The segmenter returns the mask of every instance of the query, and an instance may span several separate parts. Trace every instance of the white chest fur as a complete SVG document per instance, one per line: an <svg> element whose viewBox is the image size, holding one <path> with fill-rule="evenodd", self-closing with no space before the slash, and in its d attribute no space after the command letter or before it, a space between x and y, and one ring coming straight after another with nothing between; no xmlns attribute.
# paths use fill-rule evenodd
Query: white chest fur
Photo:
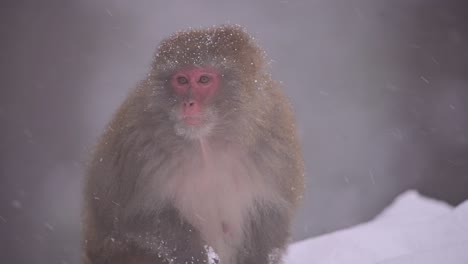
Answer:
<svg viewBox="0 0 468 264"><path fill-rule="evenodd" d="M214 151L210 149L204 148L200 156L188 161L180 173L172 177L168 195L172 196L178 209L187 220L198 229L208 245L214 248L219 257L222 264L235 263L234 255L236 250L242 242L246 231L244 227L247 218L251 216L251 209L255 200L262 196L261 178L253 172L248 170L244 161L237 159L235 154L227 150Z"/></svg>

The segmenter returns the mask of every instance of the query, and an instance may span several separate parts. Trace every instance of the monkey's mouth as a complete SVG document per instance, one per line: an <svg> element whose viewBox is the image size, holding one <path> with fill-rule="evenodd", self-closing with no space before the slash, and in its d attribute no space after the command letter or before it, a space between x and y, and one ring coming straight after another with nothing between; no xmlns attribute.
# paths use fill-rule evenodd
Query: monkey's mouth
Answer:
<svg viewBox="0 0 468 264"><path fill-rule="evenodd" d="M215 125L216 116L214 112L208 109L202 113L188 114L183 114L179 112L173 112L173 117L175 120L175 131L177 135L182 136L188 139L198 139L210 135Z"/></svg>
<svg viewBox="0 0 468 264"><path fill-rule="evenodd" d="M186 125L193 126L198 126L202 124L202 119L200 117L190 116L185 116L183 117L183 121Z"/></svg>

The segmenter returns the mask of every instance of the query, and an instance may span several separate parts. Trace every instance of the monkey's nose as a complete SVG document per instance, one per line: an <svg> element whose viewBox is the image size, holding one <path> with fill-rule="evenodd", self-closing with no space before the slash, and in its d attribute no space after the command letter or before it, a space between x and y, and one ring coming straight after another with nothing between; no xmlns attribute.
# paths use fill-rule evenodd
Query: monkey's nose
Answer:
<svg viewBox="0 0 468 264"><path fill-rule="evenodd" d="M188 117L192 117L200 115L201 108L200 107L199 103L195 100L190 99L183 102L183 116Z"/></svg>
<svg viewBox="0 0 468 264"><path fill-rule="evenodd" d="M189 101L184 102L184 107L193 107L195 104L196 103L192 100L187 100Z"/></svg>

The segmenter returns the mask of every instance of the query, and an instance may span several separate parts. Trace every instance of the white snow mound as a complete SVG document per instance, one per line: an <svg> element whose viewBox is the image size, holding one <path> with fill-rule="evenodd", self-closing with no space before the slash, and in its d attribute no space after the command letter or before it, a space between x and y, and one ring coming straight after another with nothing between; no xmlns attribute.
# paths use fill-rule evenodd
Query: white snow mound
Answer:
<svg viewBox="0 0 468 264"><path fill-rule="evenodd" d="M455 208L439 201L423 197L415 191L407 191L399 196L391 205L372 221L355 227L299 242L291 245L285 258L285 264L348 264L352 263L367 264L462 264L468 264L468 200Z"/></svg>

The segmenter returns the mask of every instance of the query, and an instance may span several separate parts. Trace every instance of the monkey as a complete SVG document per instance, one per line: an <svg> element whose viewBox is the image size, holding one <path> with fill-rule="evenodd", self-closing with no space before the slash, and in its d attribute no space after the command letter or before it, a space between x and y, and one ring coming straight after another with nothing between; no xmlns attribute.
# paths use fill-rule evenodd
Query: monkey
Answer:
<svg viewBox="0 0 468 264"><path fill-rule="evenodd" d="M304 165L292 106L283 91L282 84L271 77L266 53L244 27L237 25L221 25L212 27L181 30L162 40L154 55L149 72L129 94L114 116L93 150L85 179L82 229L83 259L84 264L125 263L161 263L279 264L290 240L290 229L304 191Z"/></svg>

